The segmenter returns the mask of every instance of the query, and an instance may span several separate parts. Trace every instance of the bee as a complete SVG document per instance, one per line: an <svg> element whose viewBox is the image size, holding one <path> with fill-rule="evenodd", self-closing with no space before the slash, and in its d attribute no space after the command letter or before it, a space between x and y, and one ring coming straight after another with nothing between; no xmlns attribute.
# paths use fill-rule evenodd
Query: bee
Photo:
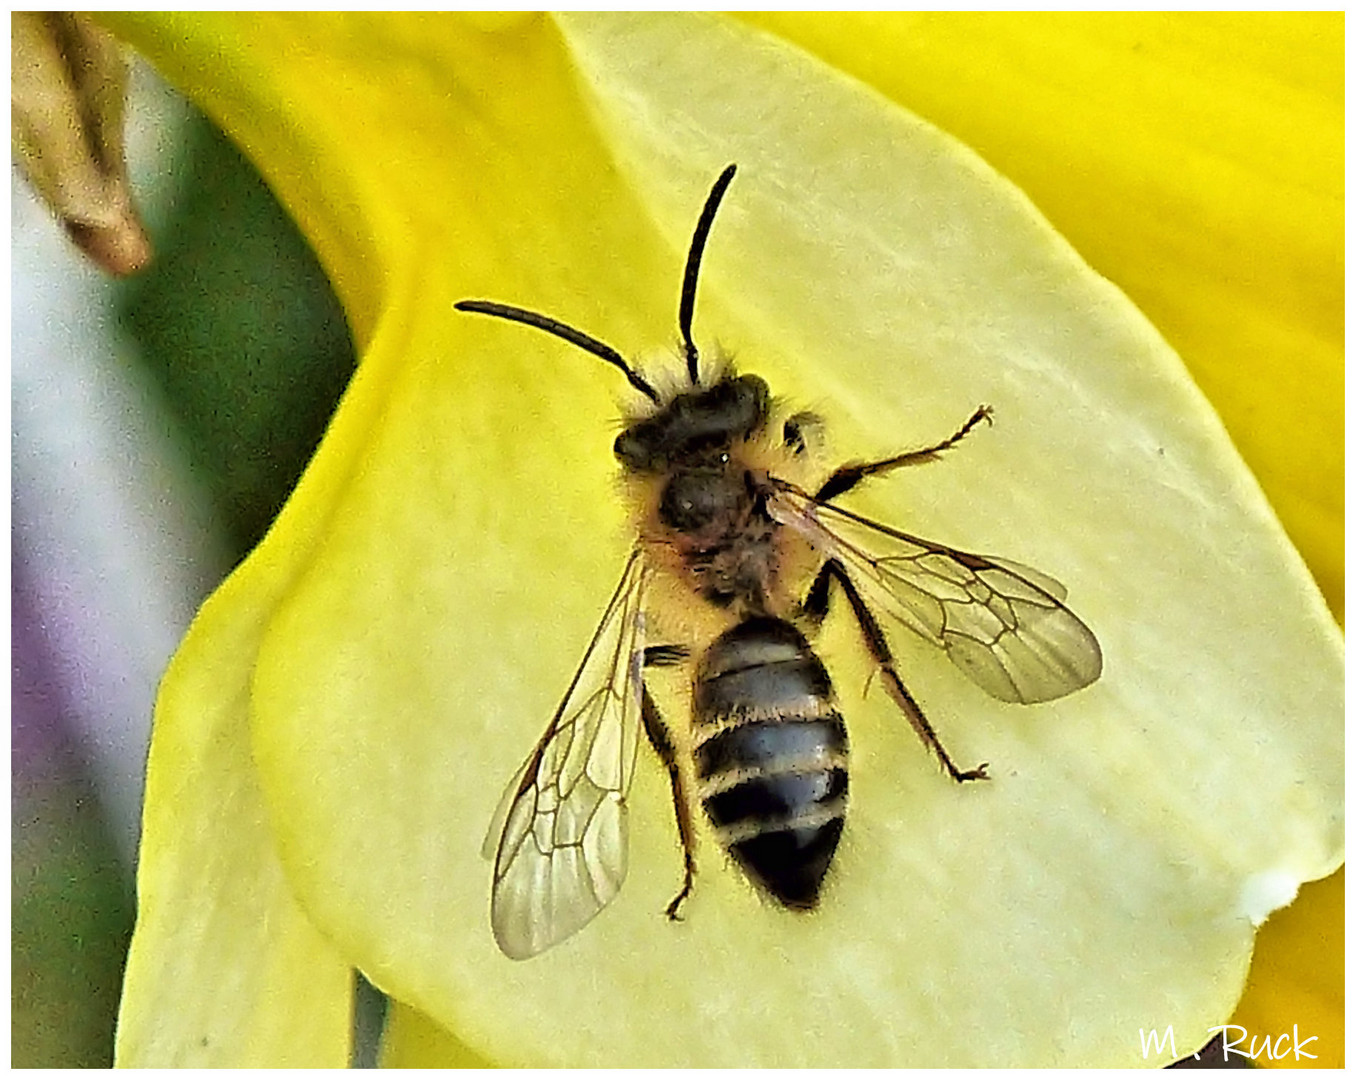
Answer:
<svg viewBox="0 0 1356 1080"><path fill-rule="evenodd" d="M642 732L668 772L684 866L683 884L665 912L673 920L694 886L692 798L675 743L646 683L647 669L689 663L694 649L647 640L646 591L665 574L727 626L692 662L690 750L696 797L720 843L756 886L787 909L813 910L843 831L849 786L849 740L829 674L808 640L841 594L886 692L946 773L957 783L987 779L987 765L958 768L901 678L877 610L942 650L980 687L1002 702L1035 703L1060 698L1097 680L1103 663L1096 637L1064 604L1064 587L1035 571L912 536L836 505L836 500L870 478L939 458L992 416L983 405L943 442L876 461L843 464L810 491L780 476L805 449L804 413L789 418L776 433L768 384L755 374L737 374L728 361L705 371L691 333L701 259L718 207L736 172L733 163L715 181L697 221L683 274L678 317L687 383L662 393L612 347L548 316L495 302L466 299L455 308L529 325L563 339L618 368L647 404L616 438L613 449L625 476L643 490L637 540L589 646L546 730L507 788L484 850L494 861L490 923L502 953L519 960L538 954L580 930L616 896L627 873L628 791Z"/></svg>

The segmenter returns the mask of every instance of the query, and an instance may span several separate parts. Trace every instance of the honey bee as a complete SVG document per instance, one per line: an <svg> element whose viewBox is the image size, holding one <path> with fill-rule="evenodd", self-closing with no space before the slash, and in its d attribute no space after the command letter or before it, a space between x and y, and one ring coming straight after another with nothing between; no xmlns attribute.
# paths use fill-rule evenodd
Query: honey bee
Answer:
<svg viewBox="0 0 1356 1080"><path fill-rule="evenodd" d="M693 649L646 640L646 589L667 574L698 602L722 614L727 626L692 663L690 754L696 796L721 844L757 887L788 909L813 910L844 827L849 783L849 742L829 674L805 636L825 619L835 592L845 600L885 690L952 781L986 780L988 765L959 769L900 676L877 609L940 649L981 688L1000 701L1030 704L1058 698L1095 682L1103 664L1096 637L1065 605L1063 586L1027 568L911 536L834 504L868 478L935 460L992 417L983 405L952 435L936 444L873 462L845 464L810 491L774 474L804 451L804 419L794 415L775 432L769 388L762 378L723 365L705 372L691 332L701 258L717 209L736 172L730 164L716 180L697 221L683 276L678 317L687 384L662 393L609 345L548 316L494 302L465 300L456 308L522 323L563 339L618 368L648 404L614 441L623 474L645 490L636 543L582 661L542 737L511 781L487 838L485 855L494 859L490 922L499 948L512 959L532 957L579 931L617 895L627 871L628 795L642 731L668 772L684 862L684 882L665 912L673 920L694 885L694 828L680 755L646 683L647 668L688 663ZM791 571L808 565L814 576L802 597Z"/></svg>

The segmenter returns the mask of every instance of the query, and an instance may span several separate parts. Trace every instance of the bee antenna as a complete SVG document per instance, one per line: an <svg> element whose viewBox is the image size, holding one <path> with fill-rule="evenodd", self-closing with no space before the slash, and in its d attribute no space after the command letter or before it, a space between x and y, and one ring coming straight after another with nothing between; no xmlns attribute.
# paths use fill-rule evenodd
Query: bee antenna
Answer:
<svg viewBox="0 0 1356 1080"><path fill-rule="evenodd" d="M719 205L735 174L736 165L730 163L718 177L709 194L700 215L692 238L685 269L680 300L679 325L683 340L690 382L695 386L698 382L698 351L691 335L691 327L694 311L699 269L704 247Z"/></svg>
<svg viewBox="0 0 1356 1080"><path fill-rule="evenodd" d="M555 335L619 368L633 387L657 404L661 402L659 394L641 375L631 368L620 354L609 346L582 332L552 318L520 308L488 301L466 300L453 304L457 310L485 314L528 325Z"/></svg>

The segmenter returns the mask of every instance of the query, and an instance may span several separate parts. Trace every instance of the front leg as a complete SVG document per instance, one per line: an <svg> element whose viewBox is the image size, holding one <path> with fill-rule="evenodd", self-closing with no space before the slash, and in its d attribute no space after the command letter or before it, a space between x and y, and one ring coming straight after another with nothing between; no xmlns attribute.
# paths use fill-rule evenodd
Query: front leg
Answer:
<svg viewBox="0 0 1356 1080"><path fill-rule="evenodd" d="M992 408L982 404L965 423L947 439L930 447L908 452L875 462L844 465L831 474L814 496L816 502L826 502L850 490L867 477L890 471L896 468L934 461L940 453L955 446L976 426L982 421L992 422Z"/></svg>

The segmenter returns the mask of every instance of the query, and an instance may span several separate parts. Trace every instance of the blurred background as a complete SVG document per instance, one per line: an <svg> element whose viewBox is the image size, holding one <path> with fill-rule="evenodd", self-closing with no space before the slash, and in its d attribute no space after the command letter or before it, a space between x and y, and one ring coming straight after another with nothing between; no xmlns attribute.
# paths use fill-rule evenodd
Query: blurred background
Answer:
<svg viewBox="0 0 1356 1080"><path fill-rule="evenodd" d="M156 252L151 267L125 282L106 277L78 252L13 167L11 175L12 539L12 1065L17 1066L110 1066L122 968L131 930L142 782L155 691L161 674L199 604L266 531L318 441L356 362L342 313L309 249L252 168L208 121L142 65L132 72L127 150L133 186Z"/></svg>

